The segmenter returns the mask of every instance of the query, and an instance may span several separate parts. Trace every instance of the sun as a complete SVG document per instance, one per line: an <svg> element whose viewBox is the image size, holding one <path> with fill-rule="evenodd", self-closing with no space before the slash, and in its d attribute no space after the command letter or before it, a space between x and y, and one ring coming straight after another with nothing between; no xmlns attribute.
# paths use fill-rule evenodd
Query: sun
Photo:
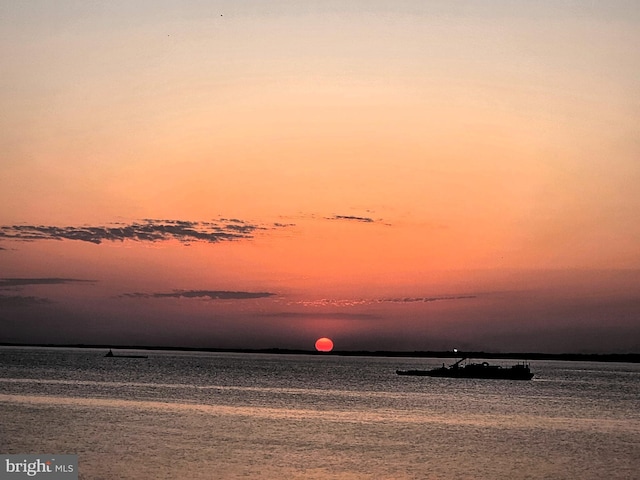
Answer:
<svg viewBox="0 0 640 480"><path fill-rule="evenodd" d="M315 343L315 347L317 351L322 352L329 352L333 349L334 345L332 340L328 338L324 337L318 339Z"/></svg>

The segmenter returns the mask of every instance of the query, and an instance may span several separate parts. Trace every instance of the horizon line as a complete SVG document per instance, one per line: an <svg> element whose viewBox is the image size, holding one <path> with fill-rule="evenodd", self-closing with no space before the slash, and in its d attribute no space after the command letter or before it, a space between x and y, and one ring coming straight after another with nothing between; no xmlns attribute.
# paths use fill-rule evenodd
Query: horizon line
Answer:
<svg viewBox="0 0 640 480"><path fill-rule="evenodd" d="M619 353L580 353L506 352L469 351L415 350L410 351L398 350L333 350L329 352L322 352L314 350L273 347L263 348L248 348L196 347L182 346L91 344L78 343L74 344L57 344L0 342L0 347L72 348L114 349L129 350L204 352L215 353L238 353L279 354L288 355L292 354L334 356L367 356L397 358L458 358L463 357L472 358L540 360L583 361L588 360L606 362L640 363L640 353L635 352Z"/></svg>

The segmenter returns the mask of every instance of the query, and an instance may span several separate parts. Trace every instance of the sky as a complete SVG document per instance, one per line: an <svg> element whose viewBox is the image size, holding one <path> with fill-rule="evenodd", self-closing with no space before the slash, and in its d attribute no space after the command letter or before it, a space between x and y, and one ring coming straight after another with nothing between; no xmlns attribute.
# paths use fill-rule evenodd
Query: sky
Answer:
<svg viewBox="0 0 640 480"><path fill-rule="evenodd" d="M480 350L500 352L640 352L640 12L637 0L526 0L180 1L0 0L0 342L313 349L317 337L331 337L337 350Z"/></svg>

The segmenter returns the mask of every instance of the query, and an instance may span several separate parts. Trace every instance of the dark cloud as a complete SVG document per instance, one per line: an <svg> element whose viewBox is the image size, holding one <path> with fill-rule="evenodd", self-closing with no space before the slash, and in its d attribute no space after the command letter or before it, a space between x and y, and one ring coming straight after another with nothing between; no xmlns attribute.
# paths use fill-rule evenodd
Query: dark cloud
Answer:
<svg viewBox="0 0 640 480"><path fill-rule="evenodd" d="M0 307L5 307L9 308L12 307L27 307L31 306L48 304L53 303L51 300L44 298L32 296L22 296L16 295L10 296L4 295L0 295Z"/></svg>
<svg viewBox="0 0 640 480"><path fill-rule="evenodd" d="M431 302L453 300L470 299L477 298L477 295L462 295L458 296L452 296L430 297L411 297L389 298L381 299L380 302L399 303L427 302Z"/></svg>
<svg viewBox="0 0 640 480"><path fill-rule="evenodd" d="M128 224L113 224L109 226L67 226L63 227L38 225L24 225L0 226L0 238L26 241L49 240L75 240L99 244L105 241L120 241L129 240L145 242L156 242L172 240L177 240L185 244L196 242L216 243L222 241L232 241L252 238L255 231L286 227L282 224L275 224L268 226L249 223L238 219L228 219L222 218L212 222L199 222L176 220L145 219L141 221Z"/></svg>
<svg viewBox="0 0 640 480"><path fill-rule="evenodd" d="M353 313L335 312L333 313L329 312L325 313L319 312L276 312L274 313L266 313L259 316L264 317L268 317L294 319L298 318L303 319L320 318L324 319L353 320L373 320L383 318L378 315L363 313Z"/></svg>
<svg viewBox="0 0 640 480"><path fill-rule="evenodd" d="M122 295L123 297L140 298L207 298L213 300L241 300L263 298L275 296L275 293L265 292L222 291L198 290L178 290L168 293L126 293Z"/></svg>
<svg viewBox="0 0 640 480"><path fill-rule="evenodd" d="M331 220L338 220L355 221L365 223L372 223L376 221L373 218L347 215L335 215L331 217L325 217L326 219Z"/></svg>
<svg viewBox="0 0 640 480"><path fill-rule="evenodd" d="M11 291L19 291L28 286L35 285L55 285L81 283L95 283L95 280L86 280L66 278L46 277L44 278L0 278L0 290ZM32 296L10 295L0 295L0 307L26 307L50 304L55 303L47 298Z"/></svg>
<svg viewBox="0 0 640 480"><path fill-rule="evenodd" d="M64 278L57 278L54 277L50 278L0 278L0 289L28 286L29 285L52 285L76 283L95 283L95 280L87 280Z"/></svg>

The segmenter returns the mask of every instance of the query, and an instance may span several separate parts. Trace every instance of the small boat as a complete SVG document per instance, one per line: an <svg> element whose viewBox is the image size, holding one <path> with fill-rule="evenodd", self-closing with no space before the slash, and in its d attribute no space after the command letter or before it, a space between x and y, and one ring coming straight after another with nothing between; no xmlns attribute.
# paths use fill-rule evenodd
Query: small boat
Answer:
<svg viewBox="0 0 640 480"><path fill-rule="evenodd" d="M148 356L144 355L115 355L110 348L109 352L103 357L109 357L109 358L113 357L118 358L148 358Z"/></svg>
<svg viewBox="0 0 640 480"><path fill-rule="evenodd" d="M534 375L530 370L529 364L525 363L516 364L510 367L506 367L491 365L488 362L460 364L468 358L463 358L448 367L443 366L432 370L396 370L396 375L423 376L453 378L501 379L514 380L531 380Z"/></svg>

